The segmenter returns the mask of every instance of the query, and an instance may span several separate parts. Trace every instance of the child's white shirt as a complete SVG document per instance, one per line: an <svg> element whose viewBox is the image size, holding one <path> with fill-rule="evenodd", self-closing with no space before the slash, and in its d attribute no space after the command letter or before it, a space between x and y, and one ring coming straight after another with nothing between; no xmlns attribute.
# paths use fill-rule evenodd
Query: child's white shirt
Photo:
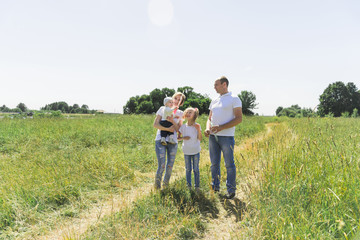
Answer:
<svg viewBox="0 0 360 240"><path fill-rule="evenodd" d="M169 117L173 115L173 109L169 107L165 106L164 107L164 111L162 116L162 120L167 120L167 117Z"/></svg>
<svg viewBox="0 0 360 240"><path fill-rule="evenodd" d="M182 111L178 109L174 115L174 121L177 125L181 119L183 115L183 111ZM163 116L164 114L164 112L165 106L161 106L163 107L160 107L156 114L157 115ZM161 137L160 130L158 129L156 134L155 141L157 141L161 139ZM176 143L178 143L177 138L177 132L175 130L174 134L173 139ZM169 141L169 136L167 136L166 139L166 141Z"/></svg>
<svg viewBox="0 0 360 240"><path fill-rule="evenodd" d="M188 136L191 138L188 140L183 140L182 146L183 152L186 155L194 155L200 152L201 151L200 140L196 137L198 137L198 132L195 127L194 125L189 126L187 123L181 126L179 130L183 137Z"/></svg>

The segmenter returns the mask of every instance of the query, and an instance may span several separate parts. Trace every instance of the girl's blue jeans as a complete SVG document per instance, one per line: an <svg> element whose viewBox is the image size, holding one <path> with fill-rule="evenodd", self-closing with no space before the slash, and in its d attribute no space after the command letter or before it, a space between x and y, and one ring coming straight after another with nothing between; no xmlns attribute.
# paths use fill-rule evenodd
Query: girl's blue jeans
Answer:
<svg viewBox="0 0 360 240"><path fill-rule="evenodd" d="M192 187L191 178L192 169L194 172L194 183L195 187L200 187L200 180L199 165L200 153L193 155L188 155L184 154L185 164L186 172L186 176L187 186Z"/></svg>
<svg viewBox="0 0 360 240"><path fill-rule="evenodd" d="M162 145L160 140L156 141L155 142L155 149L158 162L158 167L155 178L155 187L157 188L161 188L161 182L162 176L165 170L165 173L163 181L163 185L168 185L171 176L172 170L174 164L175 158L177 152L178 144L167 144L166 146Z"/></svg>

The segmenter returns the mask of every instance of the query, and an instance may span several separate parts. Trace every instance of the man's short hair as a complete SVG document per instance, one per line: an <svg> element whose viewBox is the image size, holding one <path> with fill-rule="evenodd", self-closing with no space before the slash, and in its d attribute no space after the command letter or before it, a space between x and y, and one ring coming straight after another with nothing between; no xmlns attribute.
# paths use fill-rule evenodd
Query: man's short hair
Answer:
<svg viewBox="0 0 360 240"><path fill-rule="evenodd" d="M227 88L229 86L229 82L227 78L224 76L223 76L217 80L221 80L220 81L222 85L225 81Z"/></svg>

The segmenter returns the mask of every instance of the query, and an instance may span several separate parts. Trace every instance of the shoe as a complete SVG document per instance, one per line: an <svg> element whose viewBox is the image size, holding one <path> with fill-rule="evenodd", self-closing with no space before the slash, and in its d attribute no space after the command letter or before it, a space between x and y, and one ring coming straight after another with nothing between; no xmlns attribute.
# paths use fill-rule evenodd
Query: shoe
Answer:
<svg viewBox="0 0 360 240"><path fill-rule="evenodd" d="M235 192L231 192L233 193L227 193L225 196L226 199L231 199L235 197Z"/></svg>
<svg viewBox="0 0 360 240"><path fill-rule="evenodd" d="M220 192L220 190L218 189L212 189L212 192L213 190L215 194L219 194Z"/></svg>
<svg viewBox="0 0 360 240"><path fill-rule="evenodd" d="M162 189L167 189L169 187L169 183L167 182L163 182Z"/></svg>
<svg viewBox="0 0 360 240"><path fill-rule="evenodd" d="M172 134L169 138L169 143L171 144L175 144L177 143L173 140L173 136Z"/></svg>
<svg viewBox="0 0 360 240"><path fill-rule="evenodd" d="M167 145L167 143L165 139L165 137L161 137L161 144L165 146Z"/></svg>

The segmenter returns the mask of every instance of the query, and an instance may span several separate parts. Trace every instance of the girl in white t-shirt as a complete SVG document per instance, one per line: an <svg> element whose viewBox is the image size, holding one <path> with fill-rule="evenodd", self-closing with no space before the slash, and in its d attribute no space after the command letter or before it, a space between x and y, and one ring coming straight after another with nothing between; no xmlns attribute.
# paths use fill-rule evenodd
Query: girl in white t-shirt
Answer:
<svg viewBox="0 0 360 240"><path fill-rule="evenodd" d="M184 112L184 117L187 122L181 126L179 130L180 134L179 140L183 140L182 148L183 150L185 162L186 174L187 185L190 189L192 185L191 182L191 175L192 169L194 172L194 181L195 189L199 189L200 185L200 181L199 164L201 147L200 146L200 142L202 138L201 128L200 124L196 123L196 120L199 115L199 112L197 108L187 108Z"/></svg>

